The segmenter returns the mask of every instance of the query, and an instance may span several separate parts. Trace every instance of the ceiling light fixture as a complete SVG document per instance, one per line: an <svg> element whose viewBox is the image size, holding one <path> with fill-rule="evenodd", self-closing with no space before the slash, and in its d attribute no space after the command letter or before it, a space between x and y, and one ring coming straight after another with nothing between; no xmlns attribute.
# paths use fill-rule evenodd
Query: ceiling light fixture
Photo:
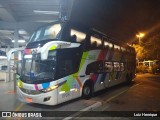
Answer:
<svg viewBox="0 0 160 120"><path fill-rule="evenodd" d="M59 14L59 11L48 11L38 10L34 10L32 11L36 14L44 14L57 15Z"/></svg>
<svg viewBox="0 0 160 120"><path fill-rule="evenodd" d="M7 59L7 56L0 56L0 59Z"/></svg>
<svg viewBox="0 0 160 120"><path fill-rule="evenodd" d="M25 40L21 39L22 40L18 40L18 43L25 43ZM12 40L13 44L15 41L16 40Z"/></svg>
<svg viewBox="0 0 160 120"><path fill-rule="evenodd" d="M17 32L22 35L26 35L27 33L25 30L21 29Z"/></svg>

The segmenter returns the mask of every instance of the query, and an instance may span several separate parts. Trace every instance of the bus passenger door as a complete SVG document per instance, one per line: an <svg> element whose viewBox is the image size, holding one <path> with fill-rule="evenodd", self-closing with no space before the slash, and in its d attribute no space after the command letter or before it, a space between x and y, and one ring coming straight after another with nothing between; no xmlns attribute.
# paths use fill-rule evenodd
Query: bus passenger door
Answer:
<svg viewBox="0 0 160 120"><path fill-rule="evenodd" d="M62 102L67 101L73 98L74 97L76 97L76 95L73 95L73 93L77 94L77 97L79 95L77 91L78 91L77 87L78 85L76 83L77 79L76 81L75 78L74 74L77 73L79 66L81 58L82 53L81 52L81 48L68 48L66 49L62 49L58 50L58 54L57 67L57 75L58 79L62 79L66 81L66 83L62 85L62 86L59 90L58 97L59 95L58 99L59 103Z"/></svg>
<svg viewBox="0 0 160 120"><path fill-rule="evenodd" d="M71 74L72 66L72 61L68 59L63 59L65 60L60 60L59 63L58 67L59 65L58 71L60 72L58 73L60 77L62 77L61 79L66 81L60 88L58 91L59 92L58 95L58 103L64 102L69 100L72 99L72 93L70 89L71 89L70 86L72 79L73 79Z"/></svg>

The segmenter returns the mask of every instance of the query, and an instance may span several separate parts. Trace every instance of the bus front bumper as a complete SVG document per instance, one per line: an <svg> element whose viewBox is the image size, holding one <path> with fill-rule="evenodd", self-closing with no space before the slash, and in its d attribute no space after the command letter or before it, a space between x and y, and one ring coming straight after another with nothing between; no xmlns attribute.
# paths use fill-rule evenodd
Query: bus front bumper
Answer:
<svg viewBox="0 0 160 120"><path fill-rule="evenodd" d="M58 103L57 100L56 95L57 97L57 90L52 91L44 93L36 94L38 95L33 95L25 93L18 87L17 88L17 92L18 98L22 101L29 103L35 103L47 105L56 105Z"/></svg>

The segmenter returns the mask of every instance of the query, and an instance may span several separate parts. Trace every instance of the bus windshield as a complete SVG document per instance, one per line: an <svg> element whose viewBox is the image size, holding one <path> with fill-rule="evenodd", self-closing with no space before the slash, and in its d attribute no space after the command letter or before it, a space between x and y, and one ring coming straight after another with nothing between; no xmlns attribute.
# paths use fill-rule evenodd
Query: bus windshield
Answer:
<svg viewBox="0 0 160 120"><path fill-rule="evenodd" d="M22 81L23 81L27 83L36 83L44 81L44 82L53 81L55 76L56 60L56 51L52 51L52 57L50 54L49 57L47 60L40 60L40 58L35 55L24 55L22 66L22 79L21 77Z"/></svg>
<svg viewBox="0 0 160 120"><path fill-rule="evenodd" d="M35 32L33 34L30 39L30 42L34 42L43 40L54 39L59 39L60 34L62 27L60 23L55 23L57 24L53 24L42 27Z"/></svg>

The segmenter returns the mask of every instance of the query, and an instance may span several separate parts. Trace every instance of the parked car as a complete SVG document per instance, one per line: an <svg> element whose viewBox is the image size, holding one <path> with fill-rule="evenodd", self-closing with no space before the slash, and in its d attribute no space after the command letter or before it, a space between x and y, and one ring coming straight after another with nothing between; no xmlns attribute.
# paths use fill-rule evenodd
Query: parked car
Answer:
<svg viewBox="0 0 160 120"><path fill-rule="evenodd" d="M158 60L154 60L152 67L152 72L153 74L158 73L160 73L160 61Z"/></svg>

